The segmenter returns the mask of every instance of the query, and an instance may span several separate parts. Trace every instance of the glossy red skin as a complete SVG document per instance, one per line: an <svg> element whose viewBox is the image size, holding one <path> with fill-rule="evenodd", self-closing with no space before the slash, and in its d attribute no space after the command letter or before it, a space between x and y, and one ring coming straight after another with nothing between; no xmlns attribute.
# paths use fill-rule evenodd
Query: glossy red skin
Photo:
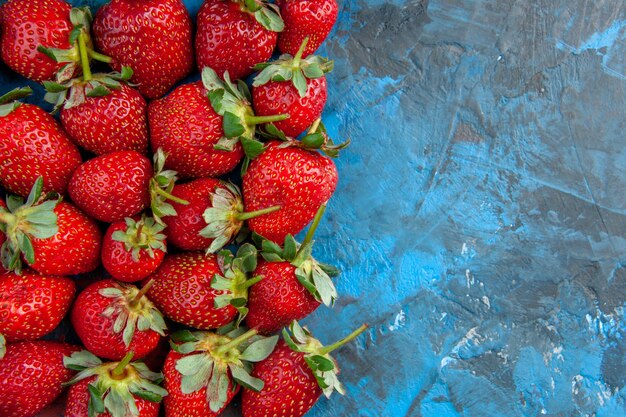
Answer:
<svg viewBox="0 0 626 417"><path fill-rule="evenodd" d="M60 342L43 341L8 343L5 357L0 362L0 415L4 417L32 417L52 402L63 390L62 384L69 381L76 373L65 368L63 364L63 356L68 356L82 348Z"/></svg>
<svg viewBox="0 0 626 417"><path fill-rule="evenodd" d="M252 89L254 111L257 116L262 116L284 114L290 114L288 119L273 123L277 128L281 130L289 137L296 137L312 125L314 121L320 117L327 99L327 79L323 76L319 78L307 80L307 88L305 96L301 97L291 81L280 82L272 81Z"/></svg>
<svg viewBox="0 0 626 417"><path fill-rule="evenodd" d="M241 5L229 0L205 0L199 11L197 19L197 33L195 39L196 59L200 73L204 67L211 67L221 77L228 70L231 80L242 79L252 73L254 65L268 61L271 57L277 41L277 33L264 28L256 19L253 14L242 10Z"/></svg>
<svg viewBox="0 0 626 417"><path fill-rule="evenodd" d="M167 226L165 232L168 237L168 241L175 246L184 250L204 250L210 246L213 239L202 237L199 233L207 224L204 220L202 215L206 209L212 206L210 196L221 184L219 180L211 178L201 178L182 184L177 184L172 191L173 195L189 202L188 206L172 202L172 204L178 215L162 217Z"/></svg>
<svg viewBox="0 0 626 417"><path fill-rule="evenodd" d="M134 359L142 359L156 347L160 339L160 335L154 331L149 329L144 331L135 330L135 333L128 348L123 343L123 331L117 334L112 330L117 315L113 315L109 318L101 315L114 299L102 296L97 292L101 289L114 287L114 280L106 279L92 284L80 293L75 302L71 314L71 321L74 328L81 341L88 350L97 356L115 361L121 360L129 351L135 352Z"/></svg>
<svg viewBox="0 0 626 417"><path fill-rule="evenodd" d="M88 160L77 168L72 177L68 186L68 193L75 204L90 216L98 220L110 223L138 214L150 205L150 197L149 186L153 171L150 160L143 155L135 151L118 151Z"/></svg>
<svg viewBox="0 0 626 417"><path fill-rule="evenodd" d="M150 257L149 253L145 250L141 250L137 262L133 259L131 251L127 251L123 242L116 241L112 238L112 234L116 231L121 231L125 232L128 229L124 220L113 223L109 226L103 240L102 249L102 264L109 274L119 281L128 282L136 282L146 277L154 272L161 263L165 255L164 251L157 249L153 250L154 257Z"/></svg>
<svg viewBox="0 0 626 417"><path fill-rule="evenodd" d="M177 360L188 355L183 355L171 350L167 357L163 368L164 380L163 386L168 391L168 395L163 400L165 411L167 417L216 417L224 410L238 392L240 388L238 384L233 391L231 384L224 407L217 412L211 411L206 398L206 388L202 388L196 392L189 394L183 394L181 386L182 375L175 368Z"/></svg>
<svg viewBox="0 0 626 417"><path fill-rule="evenodd" d="M129 66L135 71L131 80L142 94L152 100L162 96L193 70L192 22L189 14L181 0L113 0L100 8L96 14L92 25L95 42L101 52L113 58L112 67L119 72L122 66Z"/></svg>
<svg viewBox="0 0 626 417"><path fill-rule="evenodd" d="M50 48L70 49L69 38L73 26L69 18L71 7L68 3L62 0L10 0L0 8L0 25L2 32L0 39L0 48L3 60L11 69L24 76L37 82L53 79L55 74L67 63L58 63L36 49L40 45Z"/></svg>
<svg viewBox="0 0 626 417"><path fill-rule="evenodd" d="M217 309L214 305L215 297L224 293L223 291L214 290L211 286L211 282L215 274L222 274L215 254L204 255L200 252L188 252L180 254L167 255L158 270L148 278L156 281L148 293L149 298L165 316L174 321L202 330L216 329L232 321L237 314L237 310L230 305Z"/></svg>
<svg viewBox="0 0 626 417"><path fill-rule="evenodd" d="M58 232L54 236L45 239L31 238L35 255L35 262L29 266L42 274L59 275L67 276L90 272L99 266L102 234L96 222L70 203L60 202L54 210L57 215Z"/></svg>
<svg viewBox="0 0 626 417"><path fill-rule="evenodd" d="M80 381L70 387L68 394L67 402L64 417L89 417L88 406L90 395L88 389L88 385L97 378L94 376ZM160 403L155 403L141 398L135 397L135 403L139 412L138 417L157 417L159 413ZM112 417L108 411L104 413L98 414L98 417Z"/></svg>
<svg viewBox="0 0 626 417"><path fill-rule="evenodd" d="M143 154L147 152L148 143L147 102L138 91L122 83L121 88L104 97L86 97L85 102L77 106L67 109L62 107L60 113L61 122L68 135L77 145L97 155L101 155L122 150L133 150Z"/></svg>
<svg viewBox="0 0 626 417"><path fill-rule="evenodd" d="M281 210L248 220L248 226L251 230L272 241L282 244L287 234L297 235L313 218L319 207L330 199L336 187L338 179L337 170L333 161L317 152L312 152L295 147L279 148L279 142L271 141L264 152L252 161L247 172L243 177L243 195L246 213L280 204Z"/></svg>
<svg viewBox="0 0 626 417"><path fill-rule="evenodd" d="M283 0L278 2L282 17L285 23L285 29L279 34L277 44L281 53L288 53L295 56L305 37L310 37L303 55L305 57L315 52L324 41L330 32L338 17L338 6L335 0Z"/></svg>
<svg viewBox="0 0 626 417"><path fill-rule="evenodd" d="M246 317L246 323L249 328L255 328L262 334L269 334L274 333L287 326L294 320L300 320L312 313L320 304L313 296L298 280L295 274L296 267L287 262L268 262L261 259L252 276L263 276L262 280L251 287L248 296L248 305L249 311Z"/></svg>
<svg viewBox="0 0 626 417"><path fill-rule="evenodd" d="M4 335L8 342L37 339L47 334L56 328L67 312L73 300L76 290L74 281L65 277L40 275L28 270L23 270L20 275L10 272L0 276L0 334Z"/></svg>
<svg viewBox="0 0 626 417"><path fill-rule="evenodd" d="M273 351L265 360L256 363L251 375L264 381L264 388L258 393L244 388L242 396L242 409L243 417L301 417L305 415L320 397L322 392L312 372L304 360L304 353L294 352L281 338Z"/></svg>
<svg viewBox="0 0 626 417"><path fill-rule="evenodd" d="M199 81L177 87L174 91L164 98L150 103L149 110L150 137L152 149L162 148L168 156L165 163L165 168L176 170L181 178L195 178L220 176L233 170L242 158L244 154L241 146L238 142L232 151L215 150L214 145L225 135L222 128L223 118L214 111L208 98L207 91Z"/></svg>
<svg viewBox="0 0 626 417"><path fill-rule="evenodd" d="M81 163L81 157L78 149L67 136L59 124L52 116L39 107L29 104L23 104L6 116L0 118L0 185L10 193L27 197L38 176L44 176L44 194L54 190L60 194L65 194L69 180L73 172Z"/></svg>

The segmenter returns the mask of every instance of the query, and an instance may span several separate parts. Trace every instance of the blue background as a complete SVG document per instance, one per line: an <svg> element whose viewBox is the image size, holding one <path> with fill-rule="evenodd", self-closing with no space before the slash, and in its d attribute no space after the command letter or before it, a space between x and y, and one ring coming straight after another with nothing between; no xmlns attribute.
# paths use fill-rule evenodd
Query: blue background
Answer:
<svg viewBox="0 0 626 417"><path fill-rule="evenodd" d="M626 137L626 6L623 1L549 0L405 0L343 0L335 30L320 52L335 60L335 71L328 76L330 88L325 120L336 139L351 138L353 143L337 160L341 181L318 232L315 256L344 270L337 283L341 297L333 310L321 308L305 322L324 342L331 342L366 321L372 328L356 342L336 354L349 395L320 400L308 417L626 416L626 352L624 308L626 297ZM24 81L3 68L2 91ZM196 14L201 1L186 1L191 13ZM76 1L96 7L100 1Z"/></svg>

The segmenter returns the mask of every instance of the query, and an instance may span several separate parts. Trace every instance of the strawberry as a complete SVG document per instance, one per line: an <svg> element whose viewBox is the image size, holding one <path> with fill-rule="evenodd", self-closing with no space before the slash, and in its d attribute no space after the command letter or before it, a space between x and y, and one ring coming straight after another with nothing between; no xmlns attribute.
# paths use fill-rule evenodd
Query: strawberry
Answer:
<svg viewBox="0 0 626 417"><path fill-rule="evenodd" d="M0 229L6 233L7 239L1 249L2 261L5 269L20 271L22 263L21 256L34 270L47 275L73 275L92 271L99 265L100 257L101 233L95 221L90 218L70 203L56 200L40 201L44 180L40 177L36 182L26 202L20 197L10 196L7 200L8 209L0 208Z"/></svg>
<svg viewBox="0 0 626 417"><path fill-rule="evenodd" d="M0 332L11 342L22 340L35 340L49 333L56 328L67 312L73 300L76 290L74 280L64 277L40 275L28 270L23 270L21 276L10 272L0 276L0 318Z"/></svg>
<svg viewBox="0 0 626 417"><path fill-rule="evenodd" d="M248 287L258 282L258 278L247 279L247 274L256 268L257 250L250 244L244 244L239 249L235 258L227 249L216 255L211 254L207 255L197 252L189 252L167 256L157 271L148 278L155 281L147 295L169 319L188 326L205 330L219 328L232 321L239 314L240 321L248 311L244 306L247 298Z"/></svg>
<svg viewBox="0 0 626 417"><path fill-rule="evenodd" d="M63 343L47 341L27 341L7 345L5 357L0 360L0 415L4 417L32 417L52 402L63 391L63 384L69 381L75 373L63 366L63 357L77 351L79 347Z"/></svg>
<svg viewBox="0 0 626 417"><path fill-rule="evenodd" d="M327 398L336 390L343 395L345 390L337 378L338 370L336 361L328 354L334 350L352 340L368 328L365 324L343 339L331 345L324 347L306 328L302 328L297 322L293 322L290 328L293 338L284 328L283 337L268 357L255 365L251 375L264 381L264 388L258 392L244 388L242 398L242 407L243 417L301 417L306 414L324 392Z"/></svg>
<svg viewBox="0 0 626 417"><path fill-rule="evenodd" d="M280 144L276 141L270 141L265 149L257 158L253 160L243 178L243 194L246 211L253 211L277 205L282 207L279 211L255 218L248 221L249 229L281 245L288 233L294 235L301 231L314 217L320 206L328 201L336 188L338 177L337 170L332 160L316 152L301 148L293 143Z"/></svg>
<svg viewBox="0 0 626 417"><path fill-rule="evenodd" d="M252 275L263 278L249 289L248 311L246 318L246 323L250 328L255 328L262 334L273 333L288 325L293 321L302 319L314 311L322 303L329 307L333 306L337 296L337 292L331 278L336 276L340 273L335 267L316 261L311 254L313 243L311 239L317 223L314 219L314 224L308 232L303 244L299 246L291 235L286 236L283 249L271 241L263 240L261 244L262 248L261 254L264 259L260 261Z"/></svg>
<svg viewBox="0 0 626 417"><path fill-rule="evenodd" d="M189 14L181 0L113 0L99 9L94 18L93 27L95 41L101 51L114 59L111 64L116 71L121 71L123 66L132 67L134 74L130 81L138 85L139 91L148 98L153 99L160 97L191 72L193 67L192 24Z"/></svg>
<svg viewBox="0 0 626 417"><path fill-rule="evenodd" d="M44 177L44 192L55 191L61 194L65 193L71 175L81 162L81 157L79 151L62 130L58 122L42 109L30 104L24 104L13 100L32 93L31 88L15 89L0 98L0 185L10 192L24 196L28 195L36 179L40 176Z"/></svg>
<svg viewBox="0 0 626 417"><path fill-rule="evenodd" d="M239 390L240 385L259 391L263 386L262 381L251 377L249 373L252 363L262 360L270 354L278 340L277 336L267 338L256 335L256 330L246 331L242 328L233 330L231 325L214 332L195 332L183 331L173 335L173 340L182 344L172 343L173 350L168 354L163 370L164 376L164 386L169 394L164 400L165 410L167 417L183 417L196 416L213 417L218 416Z"/></svg>
<svg viewBox="0 0 626 417"><path fill-rule="evenodd" d="M69 391L64 417L87 417L91 416L110 417L157 417L162 399L168 392L157 384L162 380L162 374L150 371L144 363L138 362L131 362L133 356L132 352L128 354L119 362L104 363L90 352L82 350L64 358L65 366L80 372L70 382L72 386Z"/></svg>
<svg viewBox="0 0 626 417"><path fill-rule="evenodd" d="M105 279L92 284L80 293L75 302L71 314L71 322L77 334L87 349L100 357L115 360L120 360L130 351L134 352L135 358L139 359L145 356L156 347L161 336L165 336L166 327L161 314L151 301L144 295L150 284L140 291L135 286L119 283L109 279Z"/></svg>
<svg viewBox="0 0 626 417"><path fill-rule="evenodd" d="M338 6L335 0L282 0L279 2L280 10L285 26L283 31L278 35L278 48L283 53L288 53L294 55L304 40L307 36L310 40L303 54L303 58L315 52L327 37L336 21L338 16Z"/></svg>
<svg viewBox="0 0 626 417"><path fill-rule="evenodd" d="M0 8L0 26L2 30L0 37L0 48L4 62L12 69L22 75L37 82L54 79L57 72L61 72L60 79L69 79L80 65L77 41L79 36L83 37L83 41L90 45L89 34L89 25L91 14L87 8L72 8L70 4L62 0L9 0Z"/></svg>
<svg viewBox="0 0 626 417"><path fill-rule="evenodd" d="M200 178L184 184L176 185L171 193L176 197L188 201L190 205L184 206L176 203L172 204L178 216L167 217L164 221L167 225L166 231L170 243L184 250L201 250L206 249L208 253L214 253L232 240L239 232L245 220L277 210L281 207L272 207L252 213L243 213L243 203L239 189L233 184L210 178Z"/></svg>
<svg viewBox="0 0 626 417"><path fill-rule="evenodd" d="M196 58L200 73L206 67L210 67L216 70L219 75L227 71L233 79L243 78L252 73L254 64L267 61L271 57L277 41L277 33L283 29L283 23L278 12L277 6L262 0L257 1L239 0L205 0L200 9L197 18L197 32L195 40Z"/></svg>
<svg viewBox="0 0 626 417"><path fill-rule="evenodd" d="M144 216L139 219L127 218L123 221L119 221L110 225L103 240L102 249L102 262L104 267L115 279L126 282L133 282L141 280L154 272L163 260L166 250L165 236L162 232L165 227L155 222L153 218Z"/></svg>
<svg viewBox="0 0 626 417"><path fill-rule="evenodd" d="M306 37L295 57L287 54L281 56L277 61L257 65L255 69L262 71L254 78L252 93L255 113L260 116L266 116L278 114L289 114L289 119L275 123L276 128L282 130L286 136L296 137L311 125L321 116L327 97L327 83L324 74L333 69L333 62L313 55L301 60L302 53L309 39Z"/></svg>

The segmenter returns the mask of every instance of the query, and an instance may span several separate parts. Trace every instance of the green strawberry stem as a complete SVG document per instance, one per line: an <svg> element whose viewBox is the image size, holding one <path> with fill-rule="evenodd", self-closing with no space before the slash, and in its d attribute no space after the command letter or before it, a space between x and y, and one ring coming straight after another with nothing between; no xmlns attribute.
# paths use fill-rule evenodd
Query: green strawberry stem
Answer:
<svg viewBox="0 0 626 417"><path fill-rule="evenodd" d="M253 337L258 333L256 329L251 329L235 338L226 344L219 347L216 351L216 355L222 355L226 353L232 349L236 347L245 341Z"/></svg>
<svg viewBox="0 0 626 417"><path fill-rule="evenodd" d="M91 49L88 49L87 52L90 58L95 60L98 61L106 63L110 63L112 62L112 58L110 57L97 52Z"/></svg>
<svg viewBox="0 0 626 417"><path fill-rule="evenodd" d="M317 211L310 227L306 234L304 239L300 247L303 248L307 246L311 242L315 232L324 213L326 208L326 204L322 204Z"/></svg>
<svg viewBox="0 0 626 417"><path fill-rule="evenodd" d="M0 105L8 103L28 96L34 92L30 87L20 87L22 88L17 88L5 94L0 97Z"/></svg>
<svg viewBox="0 0 626 417"><path fill-rule="evenodd" d="M319 349L316 353L320 355L324 355L329 353L336 349L353 340L362 333L368 328L368 324L363 324L357 329L342 339L332 344Z"/></svg>
<svg viewBox="0 0 626 417"><path fill-rule="evenodd" d="M301 59L309 39L308 37L305 37L299 49L293 59L293 61L292 65L294 69L298 69L300 64Z"/></svg>
<svg viewBox="0 0 626 417"><path fill-rule="evenodd" d="M86 35L84 33L80 33L78 40L78 46L80 57L81 64L83 72L83 79L86 83L92 79L92 76L88 54L88 49L86 43L86 38L85 40Z"/></svg>
<svg viewBox="0 0 626 417"><path fill-rule="evenodd" d="M245 120L246 124L251 125L256 125L266 123L270 123L285 120L289 118L289 114L281 114L277 115L261 116L246 115Z"/></svg>
<svg viewBox="0 0 626 417"><path fill-rule="evenodd" d="M240 284L239 288L242 289L248 289L248 288L262 280L264 277L263 275L260 275L253 277Z"/></svg>
<svg viewBox="0 0 626 417"><path fill-rule="evenodd" d="M131 307L136 305L137 304L138 304L141 299L150 289L155 283L156 282L154 278L153 278L145 284L130 303Z"/></svg>
<svg viewBox="0 0 626 417"><path fill-rule="evenodd" d="M8 212L2 211L0 211L0 223L9 224L14 224L16 220L16 216Z"/></svg>
<svg viewBox="0 0 626 417"><path fill-rule="evenodd" d="M189 202L180 198L176 197L159 187L154 187L154 190L156 193L161 195L167 199L175 202L181 204L185 205L189 204Z"/></svg>
<svg viewBox="0 0 626 417"><path fill-rule="evenodd" d="M115 379L122 379L126 376L125 373L125 369L127 365L131 362L134 356L134 352L130 350L124 357L113 370L112 369L111 376Z"/></svg>
<svg viewBox="0 0 626 417"><path fill-rule="evenodd" d="M243 221L263 215L271 213L277 211L282 207L278 205L274 206L272 206L267 208L254 211L250 212L243 212L235 214L235 219L241 221Z"/></svg>

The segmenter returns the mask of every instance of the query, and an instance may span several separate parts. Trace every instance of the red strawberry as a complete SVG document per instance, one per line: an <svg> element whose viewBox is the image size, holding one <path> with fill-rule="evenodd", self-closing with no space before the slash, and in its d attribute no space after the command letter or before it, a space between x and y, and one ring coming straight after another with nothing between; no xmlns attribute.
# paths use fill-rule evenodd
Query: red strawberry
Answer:
<svg viewBox="0 0 626 417"><path fill-rule="evenodd" d="M327 83L324 74L333 69L333 62L317 56L310 56L302 61L301 56L308 39L305 39L295 57L284 55L272 63L260 64L254 67L258 70L263 70L254 78L252 94L255 113L260 116L265 116L279 114L289 114L289 119L275 123L276 128L283 131L286 136L296 137L311 125L321 116L327 97Z"/></svg>
<svg viewBox="0 0 626 417"><path fill-rule="evenodd" d="M290 328L295 342L285 329L283 333L284 340L279 341L273 352L264 360L256 364L251 375L264 381L264 388L259 392L243 388L242 407L243 417L301 417L306 414L324 392L328 398L335 389L341 394L346 393L343 387L336 377L339 371L335 361L329 353L355 338L366 329L365 324L345 338L325 348L318 340L313 338L307 329L294 322Z"/></svg>
<svg viewBox="0 0 626 417"><path fill-rule="evenodd" d="M71 321L77 334L87 349L99 357L115 360L120 360L130 351L134 352L135 358L139 359L145 356L156 347L161 336L165 336L166 327L161 314L150 300L143 295L149 286L141 291L132 285L122 284L109 279L105 279L92 284L80 293L75 302L71 314Z"/></svg>
<svg viewBox="0 0 626 417"><path fill-rule="evenodd" d="M29 104L23 104L13 100L33 92L28 88L11 91L0 98L0 183L7 191L23 196L28 195L36 179L40 176L44 177L44 192L55 191L61 194L65 193L71 174L81 162L81 157L79 151L62 130L59 124L49 114L39 107Z"/></svg>
<svg viewBox="0 0 626 417"><path fill-rule="evenodd" d="M162 96L179 81L189 74L193 68L192 23L188 13L181 0L113 0L98 10L94 19L93 28L96 43L101 51L113 58L111 65L117 71L121 71L123 65L130 67L135 71L131 81L137 84L140 92L151 100Z"/></svg>
<svg viewBox="0 0 626 417"><path fill-rule="evenodd" d="M91 271L99 265L100 257L101 233L96 223L70 203L51 200L40 202L43 181L41 176L35 183L28 200L24 203L23 199L12 196L7 199L10 203L8 209L0 208L0 229L6 233L7 239L2 248L2 262L6 269L19 271L21 267L21 255L34 270L47 275L73 275Z"/></svg>
<svg viewBox="0 0 626 417"><path fill-rule="evenodd" d="M339 272L336 268L316 261L312 256L312 237L324 207L322 206L302 245L298 246L293 237L289 235L285 238L284 249L267 240L261 242L263 259L258 264L252 275L263 278L249 289L248 311L246 322L249 327L258 329L259 333L266 334L273 333L288 325L295 320L299 320L309 315L322 303L329 307L333 305L337 297L337 292L330 277L338 276Z"/></svg>
<svg viewBox="0 0 626 417"><path fill-rule="evenodd" d="M69 391L64 417L88 417L94 415L101 417L157 417L163 396L167 395L167 391L156 384L162 379L162 374L151 372L143 362L132 362L132 352L119 362L104 363L90 352L83 350L65 358L64 363L68 368L81 371L70 383L74 384Z"/></svg>
<svg viewBox="0 0 626 417"><path fill-rule="evenodd" d="M165 255L166 249L165 236L162 232L165 226L157 224L153 218L144 215L139 220L131 218L116 222L110 225L103 240L102 251L102 262L104 267L115 279L126 282L133 282L141 280L154 272L161 263Z"/></svg>
<svg viewBox="0 0 626 417"><path fill-rule="evenodd" d="M72 176L68 188L68 192L74 203L92 217L105 222L115 222L134 215L146 209L150 204L150 182L152 175L152 167L149 159L135 151L118 151L108 154L99 156L89 160L78 167Z"/></svg>
<svg viewBox="0 0 626 417"><path fill-rule="evenodd" d="M149 297L167 317L174 321L199 329L214 329L225 325L233 320L240 312L240 321L248 310L244 307L247 296L248 287L258 281L258 278L247 279L247 274L256 267L256 250L251 244L245 244L239 250L236 258L228 251L223 251L218 255L204 255L198 252L190 252L166 256L158 271L148 278L155 281L148 293Z"/></svg>
<svg viewBox="0 0 626 417"><path fill-rule="evenodd" d="M337 170L332 160L318 153L295 146L285 146L276 141L271 141L263 153L253 160L243 178L243 194L246 211L253 211L277 205L282 207L279 211L252 219L247 224L251 230L272 241L281 244L288 234L296 235L312 220L320 206L328 201L336 188L338 177Z"/></svg>
<svg viewBox="0 0 626 417"><path fill-rule="evenodd" d="M0 331L6 338L10 342L21 340L32 340L37 339L49 333L56 328L67 312L73 300L76 290L74 280L64 277L39 275L25 269L20 276L10 272L0 276Z"/></svg>
<svg viewBox="0 0 626 417"><path fill-rule="evenodd" d="M216 333L184 331L174 335L172 339L183 344L172 344L173 350L168 355L163 369L164 377L164 386L169 394L164 400L165 410L167 417L185 417L194 416L213 417L218 416L239 390L240 385L259 391L263 386L260 380L250 377L248 369L255 362L262 360L270 354L277 342L278 336L267 338L256 336L256 330L245 331L241 328L227 332L223 329Z"/></svg>
<svg viewBox="0 0 626 417"><path fill-rule="evenodd" d="M77 351L79 347L63 343L47 341L35 341L31 342L21 342L7 345L6 354L0 361L0 415L4 417L32 417L52 402L63 390L63 384L71 379L75 372L64 367L63 362L63 357Z"/></svg>
<svg viewBox="0 0 626 417"><path fill-rule="evenodd" d="M164 220L167 226L166 232L170 243L184 250L206 250L210 253L214 253L228 243L237 235L246 219L271 212L279 209L279 207L273 207L253 213L243 213L243 204L239 190L233 183L227 183L211 178L200 178L184 184L177 184L172 191L173 196L190 202L185 206L173 202L177 216L168 217Z"/></svg>
<svg viewBox="0 0 626 417"><path fill-rule="evenodd" d="M283 53L288 53L294 55L304 40L307 36L310 40L304 52L303 56L305 57L315 52L327 37L336 21L338 16L338 6L335 0L281 0L279 4L281 14L285 24L284 30L279 34L278 41L278 48Z"/></svg>
<svg viewBox="0 0 626 417"><path fill-rule="evenodd" d="M82 25L79 33L88 39L90 14L88 10L80 9L72 9L71 5L62 0L9 0L0 8L0 25L2 32L0 39L0 49L2 53L2 58L8 66L23 76L38 82L52 79L61 68L70 78L80 63L78 58L77 43L75 38L71 41L73 28L78 25Z"/></svg>
<svg viewBox="0 0 626 417"><path fill-rule="evenodd" d="M271 57L277 41L277 33L283 29L283 23L278 12L277 6L264 1L220 0L205 0L199 11L197 19L197 32L195 42L197 64L201 73L205 67L212 67L218 74L222 74L227 70L233 79L240 79L245 77L253 72L253 66L257 63L266 61Z"/></svg>

